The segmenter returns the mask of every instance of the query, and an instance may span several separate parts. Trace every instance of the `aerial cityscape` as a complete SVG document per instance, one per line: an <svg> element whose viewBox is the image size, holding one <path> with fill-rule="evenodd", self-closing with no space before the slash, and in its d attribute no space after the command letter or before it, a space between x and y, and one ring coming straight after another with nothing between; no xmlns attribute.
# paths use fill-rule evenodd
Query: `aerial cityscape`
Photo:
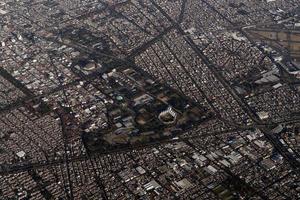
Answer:
<svg viewBox="0 0 300 200"><path fill-rule="evenodd" d="M300 0L0 0L0 200L226 200L300 200Z"/></svg>

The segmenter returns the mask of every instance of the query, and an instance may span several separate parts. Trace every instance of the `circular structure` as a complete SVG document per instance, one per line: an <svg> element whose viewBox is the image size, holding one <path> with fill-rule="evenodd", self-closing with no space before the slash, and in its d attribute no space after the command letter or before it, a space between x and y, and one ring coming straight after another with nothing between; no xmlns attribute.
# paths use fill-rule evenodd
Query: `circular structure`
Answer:
<svg viewBox="0 0 300 200"><path fill-rule="evenodd" d="M177 115L176 111L174 111L172 107L168 107L168 109L160 113L158 117L161 122L168 125L170 124L174 124L175 123L177 119Z"/></svg>
<svg viewBox="0 0 300 200"><path fill-rule="evenodd" d="M83 70L87 71L91 71L95 69L96 69L96 63L94 62L90 62L84 66Z"/></svg>

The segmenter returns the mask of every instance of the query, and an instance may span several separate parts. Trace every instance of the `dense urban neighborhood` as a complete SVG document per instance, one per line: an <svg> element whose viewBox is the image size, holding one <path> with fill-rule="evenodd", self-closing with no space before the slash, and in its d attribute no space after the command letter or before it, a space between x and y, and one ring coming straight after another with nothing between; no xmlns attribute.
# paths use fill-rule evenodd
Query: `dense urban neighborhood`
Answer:
<svg viewBox="0 0 300 200"><path fill-rule="evenodd" d="M0 200L169 200L239 200L300 200L300 0L0 0Z"/></svg>

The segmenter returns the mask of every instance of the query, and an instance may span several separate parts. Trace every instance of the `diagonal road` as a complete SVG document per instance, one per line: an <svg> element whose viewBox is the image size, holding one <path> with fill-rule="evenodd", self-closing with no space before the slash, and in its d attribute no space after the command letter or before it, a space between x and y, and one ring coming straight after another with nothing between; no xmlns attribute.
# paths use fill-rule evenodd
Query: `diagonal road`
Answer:
<svg viewBox="0 0 300 200"><path fill-rule="evenodd" d="M240 107L244 110L253 121L255 126L259 126L261 131L267 139L280 154L285 158L292 168L298 171L300 170L300 158L296 158L294 154L290 153L287 148L288 147L283 146L280 142L271 131L276 125L272 123L265 124L251 108L244 99L242 99L230 85L227 81L215 66L196 44L193 41L189 36L186 36L180 25L171 18L154 0L150 0L155 7L173 24L175 25L177 29L184 37L186 41L194 51L202 60L209 70L213 73L216 78L232 96L236 101ZM200 0L203 2L214 12L222 18L233 26L236 25L221 13L213 6L204 0Z"/></svg>

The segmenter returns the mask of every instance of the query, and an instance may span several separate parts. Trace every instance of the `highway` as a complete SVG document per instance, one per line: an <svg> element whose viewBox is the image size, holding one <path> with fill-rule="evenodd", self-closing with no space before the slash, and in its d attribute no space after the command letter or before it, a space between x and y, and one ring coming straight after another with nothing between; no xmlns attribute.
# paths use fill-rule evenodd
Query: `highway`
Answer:
<svg viewBox="0 0 300 200"><path fill-rule="evenodd" d="M193 41L190 37L185 34L180 25L171 18L154 0L150 0L157 8L171 23L175 25L177 29L184 37L186 41L194 51L202 60L203 62L208 68L215 76L217 80L221 82L224 87L232 96L236 100L238 104L247 114L254 122L254 127L258 126L264 135L273 146L287 161L293 168L299 171L300 167L300 159L295 157L292 153L290 153L286 147L282 145L278 139L271 132L272 128L277 126L273 123L269 123L265 124L251 108L244 99L239 96L236 91L232 88L228 82L214 65L209 59L202 51ZM204 0L200 0L204 3L214 12L218 15L223 19L228 22L235 28L235 24L221 13L213 6ZM247 36L241 28L240 31L243 36Z"/></svg>
<svg viewBox="0 0 300 200"><path fill-rule="evenodd" d="M286 147L282 145L274 135L270 132L272 127L278 125L273 123L266 124L260 120L256 113L251 108L235 91L214 65L204 54L188 35L187 37L181 28L179 23L175 21L160 7L152 0L152 2L173 25L167 29L152 40L142 46L129 57L133 56L144 50L152 44L159 40L165 34L175 27L183 36L186 41L196 54L201 58L203 62L214 75L217 79L238 103L240 107L244 110L253 121L254 123L253 127L259 128L264 134L270 143L271 142L274 147L289 163L294 169L300 169L299 161L288 151ZM41 168L54 166L82 160L85 160L102 155L107 155L107 151L103 153L88 155L75 156L64 158L54 159L42 162L24 163L19 163L8 165L4 165L0 166L0 175L4 175L26 171L33 169L37 169ZM103 56L108 57L114 60L124 62L128 62L128 60L100 53L96 51L79 44L72 44L59 41L57 38L43 38L47 40L72 47L88 54L93 54L101 57ZM156 142L142 146L130 147L124 149L120 149L110 153L114 154L115 153L125 152L151 147L158 146L165 143L184 141L180 138L177 140L169 140L161 142ZM23 105L27 101L38 96L33 95L26 90L22 89L25 92L31 96L7 106L4 110L0 110L0 112L10 110ZM79 80L75 80L70 83L57 87L48 93L51 94L78 83ZM232 22L220 13L215 8L205 1L201 0L204 2L215 12L227 21L234 25ZM99 72L95 72L88 76L88 78L96 78L99 74ZM294 120L300 120L298 119L287 119L282 123L288 123ZM245 34L241 29L241 34Z"/></svg>

